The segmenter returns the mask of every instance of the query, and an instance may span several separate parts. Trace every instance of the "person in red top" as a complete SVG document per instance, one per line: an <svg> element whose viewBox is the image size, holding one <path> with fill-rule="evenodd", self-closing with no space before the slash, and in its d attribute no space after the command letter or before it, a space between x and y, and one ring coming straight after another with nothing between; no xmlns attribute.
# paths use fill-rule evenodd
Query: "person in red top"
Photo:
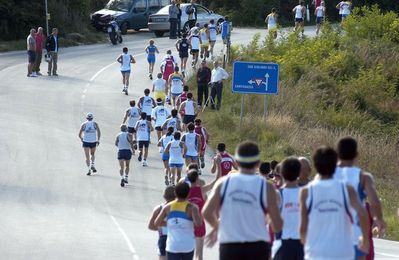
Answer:
<svg viewBox="0 0 399 260"><path fill-rule="evenodd" d="M36 49L36 57L32 72L36 72L37 75L42 75L40 72L40 66L42 59L42 53L43 45L45 38L44 34L43 33L43 28L41 27L39 27L36 34L35 33Z"/></svg>
<svg viewBox="0 0 399 260"><path fill-rule="evenodd" d="M167 54L162 63L161 67L161 71L163 75L163 79L167 81L169 80L169 76L173 73L174 73L174 69L176 65L176 62L172 54L171 50L169 50L168 49Z"/></svg>
<svg viewBox="0 0 399 260"><path fill-rule="evenodd" d="M188 201L198 206L199 210L201 212L206 200L206 193L212 190L214 185L220 176L219 173L216 177L211 183L201 186L201 183L199 181L199 173L197 169L192 169L188 172L187 176L190 186L190 190L188 198ZM203 221L201 226L198 227L194 227L194 233L196 241L195 256L196 260L203 260L203 254L204 238L206 233L205 222ZM203 219L202 214L201 217Z"/></svg>
<svg viewBox="0 0 399 260"><path fill-rule="evenodd" d="M237 170L238 168L236 163L234 159L226 150L226 146L224 143L220 143L217 145L217 149L218 153L213 157L213 164L211 169L211 173L220 172L222 177L228 175L233 168Z"/></svg>
<svg viewBox="0 0 399 260"><path fill-rule="evenodd" d="M202 122L201 119L197 118L194 122L195 126L195 130L194 132L201 136L200 144L201 146L200 151L200 155L199 159L200 159L201 168L204 168L205 166L205 162L204 158L207 142L208 144L209 138L209 134L205 128L201 126Z"/></svg>

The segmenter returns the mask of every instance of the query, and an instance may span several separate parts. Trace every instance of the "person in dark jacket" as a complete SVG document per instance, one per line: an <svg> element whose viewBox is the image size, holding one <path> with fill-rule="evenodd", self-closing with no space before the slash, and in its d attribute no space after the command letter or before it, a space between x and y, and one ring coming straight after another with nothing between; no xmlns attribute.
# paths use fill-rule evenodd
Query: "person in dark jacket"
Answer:
<svg viewBox="0 0 399 260"><path fill-rule="evenodd" d="M198 70L197 73L197 86L198 84L197 92L198 90L197 95L198 105L201 107L204 99L204 105L209 105L206 103L207 101L209 93L208 90L208 85L211 79L211 71L207 66L207 65L206 61L202 61L201 66Z"/></svg>
<svg viewBox="0 0 399 260"><path fill-rule="evenodd" d="M50 58L48 64L48 76L51 76L51 74L54 76L58 76L57 71L58 54L59 46L58 34L58 30L57 28L53 28L52 30L52 34L47 38L46 42L46 46L47 54L48 54Z"/></svg>

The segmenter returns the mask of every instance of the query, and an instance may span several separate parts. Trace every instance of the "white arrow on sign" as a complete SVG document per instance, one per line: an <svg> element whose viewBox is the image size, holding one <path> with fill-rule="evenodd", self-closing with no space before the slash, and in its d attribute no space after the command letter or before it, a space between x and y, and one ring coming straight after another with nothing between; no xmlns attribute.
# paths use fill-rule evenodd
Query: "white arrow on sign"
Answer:
<svg viewBox="0 0 399 260"><path fill-rule="evenodd" d="M252 85L252 84L257 83L251 79L251 80L248 81L248 83Z"/></svg>
<svg viewBox="0 0 399 260"><path fill-rule="evenodd" d="M265 84L264 82L265 86L266 92L268 91L268 85L269 75L267 72L265 75Z"/></svg>

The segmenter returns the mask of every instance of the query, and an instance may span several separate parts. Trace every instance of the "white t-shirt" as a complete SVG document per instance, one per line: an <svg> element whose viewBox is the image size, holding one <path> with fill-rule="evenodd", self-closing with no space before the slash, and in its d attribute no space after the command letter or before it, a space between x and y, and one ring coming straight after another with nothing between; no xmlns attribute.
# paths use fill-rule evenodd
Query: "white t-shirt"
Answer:
<svg viewBox="0 0 399 260"><path fill-rule="evenodd" d="M154 91L160 92L164 92L166 87L166 82L165 80L161 78L160 80L159 78L153 81Z"/></svg>
<svg viewBox="0 0 399 260"><path fill-rule="evenodd" d="M152 115L151 117L155 119L155 127L161 127L164 123L170 114L170 113L169 109L162 105L158 106L156 106L152 111Z"/></svg>
<svg viewBox="0 0 399 260"><path fill-rule="evenodd" d="M300 19L303 18L303 6L299 5L298 5L294 8L295 12L295 17L296 19Z"/></svg>

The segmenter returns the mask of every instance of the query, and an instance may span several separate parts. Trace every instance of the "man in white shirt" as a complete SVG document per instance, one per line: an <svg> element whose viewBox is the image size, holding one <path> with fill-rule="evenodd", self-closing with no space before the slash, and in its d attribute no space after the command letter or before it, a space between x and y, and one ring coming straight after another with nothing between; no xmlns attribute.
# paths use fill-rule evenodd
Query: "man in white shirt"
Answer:
<svg viewBox="0 0 399 260"><path fill-rule="evenodd" d="M214 61L214 68L212 71L210 85L211 83L211 100L212 104L211 105L211 109L215 109L215 103L216 99L215 99L217 96L217 100L216 109L219 110L221 106L222 97L223 85L223 80L228 79L229 75L223 68L219 66L219 62L218 61Z"/></svg>

